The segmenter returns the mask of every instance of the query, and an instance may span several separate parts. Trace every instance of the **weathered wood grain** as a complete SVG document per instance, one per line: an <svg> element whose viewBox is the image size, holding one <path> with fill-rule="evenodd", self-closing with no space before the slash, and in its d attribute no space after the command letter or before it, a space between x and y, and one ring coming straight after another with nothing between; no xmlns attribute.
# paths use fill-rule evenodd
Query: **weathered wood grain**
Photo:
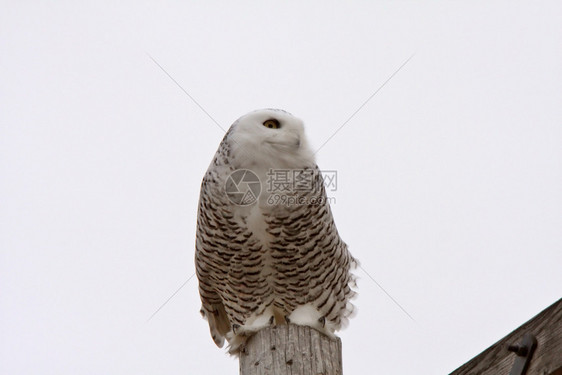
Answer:
<svg viewBox="0 0 562 375"><path fill-rule="evenodd" d="M507 345L519 343L525 333L531 333L537 338L538 344L530 363L526 375L562 375L562 298L552 305L474 358L454 371L449 375L484 375L509 374L517 355L507 350Z"/></svg>
<svg viewBox="0 0 562 375"><path fill-rule="evenodd" d="M340 338L332 339L309 327L299 326L290 324L268 327L258 332L248 340L245 350L240 355L240 375L342 375L342 350Z"/></svg>

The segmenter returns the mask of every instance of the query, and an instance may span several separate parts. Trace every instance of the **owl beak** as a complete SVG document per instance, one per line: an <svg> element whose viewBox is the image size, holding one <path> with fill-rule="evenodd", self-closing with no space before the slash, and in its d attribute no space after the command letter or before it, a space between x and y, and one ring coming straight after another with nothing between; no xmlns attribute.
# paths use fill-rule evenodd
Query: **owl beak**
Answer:
<svg viewBox="0 0 562 375"><path fill-rule="evenodd" d="M301 145L301 141L300 136L296 135L293 137L284 137L278 138L278 137L270 139L266 141L265 142L273 146L280 147L281 147L285 149L289 148L294 149L298 149Z"/></svg>

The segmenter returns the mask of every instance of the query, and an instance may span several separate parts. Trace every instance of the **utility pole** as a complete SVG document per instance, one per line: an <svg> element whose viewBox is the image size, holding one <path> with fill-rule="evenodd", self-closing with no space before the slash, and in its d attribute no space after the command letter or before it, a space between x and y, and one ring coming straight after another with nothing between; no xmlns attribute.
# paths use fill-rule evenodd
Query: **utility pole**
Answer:
<svg viewBox="0 0 562 375"><path fill-rule="evenodd" d="M248 339L245 349L240 353L240 375L342 375L342 347L340 338L331 338L308 326L290 325L280 325L264 328Z"/></svg>

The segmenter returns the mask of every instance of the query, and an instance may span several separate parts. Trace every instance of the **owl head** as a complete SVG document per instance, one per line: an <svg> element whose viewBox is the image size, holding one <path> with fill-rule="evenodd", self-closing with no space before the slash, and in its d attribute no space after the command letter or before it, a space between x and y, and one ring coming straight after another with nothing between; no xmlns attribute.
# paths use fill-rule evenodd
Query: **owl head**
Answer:
<svg viewBox="0 0 562 375"><path fill-rule="evenodd" d="M309 145L304 132L304 125L302 120L285 111L277 109L261 109L249 113L241 117L232 125L228 139L230 143L234 165L238 168L261 168L265 169L274 168L300 168L311 167L315 165L314 154Z"/></svg>

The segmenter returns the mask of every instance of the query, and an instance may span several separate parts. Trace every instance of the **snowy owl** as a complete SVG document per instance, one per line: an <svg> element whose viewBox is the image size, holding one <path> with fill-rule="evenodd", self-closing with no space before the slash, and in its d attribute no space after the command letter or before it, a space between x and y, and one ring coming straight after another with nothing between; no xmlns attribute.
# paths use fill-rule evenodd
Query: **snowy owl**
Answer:
<svg viewBox="0 0 562 375"><path fill-rule="evenodd" d="M198 211L195 260L202 304L201 313L208 321L211 335L217 346L223 347L225 337L229 343L229 352L237 355L250 335L269 325L293 323L312 327L330 336L345 325L354 309L349 300L354 296L355 278L352 271L357 265L337 231L327 199L323 180L305 135L303 121L282 110L265 109L251 112L238 119L226 133L202 181Z"/></svg>

